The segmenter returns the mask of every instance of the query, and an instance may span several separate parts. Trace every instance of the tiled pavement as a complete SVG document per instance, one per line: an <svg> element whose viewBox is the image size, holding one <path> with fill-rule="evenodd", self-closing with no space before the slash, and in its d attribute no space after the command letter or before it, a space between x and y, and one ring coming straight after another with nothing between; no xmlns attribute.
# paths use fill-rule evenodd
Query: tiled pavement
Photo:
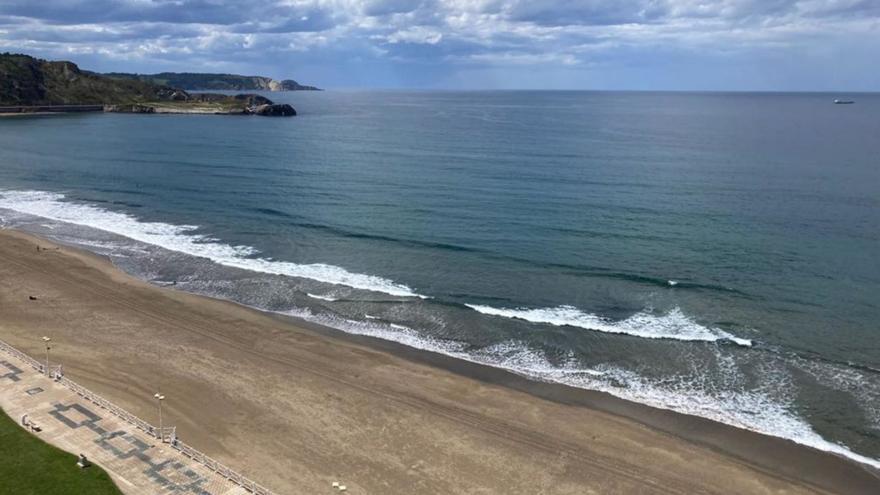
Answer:
<svg viewBox="0 0 880 495"><path fill-rule="evenodd" d="M68 388L51 380L13 357L0 354L0 407L19 424L24 415L42 429L34 435L73 454L83 454L91 461L106 470L126 495L169 494L194 495L244 495L250 493L198 463L182 455L176 450L139 430L96 405L84 400Z"/></svg>

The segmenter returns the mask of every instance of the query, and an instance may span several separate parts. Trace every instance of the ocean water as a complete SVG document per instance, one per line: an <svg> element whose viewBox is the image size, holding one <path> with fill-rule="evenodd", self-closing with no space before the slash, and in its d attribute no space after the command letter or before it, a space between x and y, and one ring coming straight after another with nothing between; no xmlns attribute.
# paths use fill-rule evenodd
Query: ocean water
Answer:
<svg viewBox="0 0 880 495"><path fill-rule="evenodd" d="M262 309L298 316L354 333L368 335L503 368L540 381L561 382L774 435L880 466L880 94L851 95L858 103L836 107L830 94L523 92L306 92L268 95L297 107L297 118L92 114L0 119L0 226L21 228L107 255L122 269L157 284L233 300Z"/></svg>

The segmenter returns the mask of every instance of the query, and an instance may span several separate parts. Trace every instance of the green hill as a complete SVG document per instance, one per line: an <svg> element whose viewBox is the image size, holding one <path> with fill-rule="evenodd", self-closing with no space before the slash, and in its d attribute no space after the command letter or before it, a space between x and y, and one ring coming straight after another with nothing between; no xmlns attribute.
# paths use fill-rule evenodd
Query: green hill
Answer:
<svg viewBox="0 0 880 495"><path fill-rule="evenodd" d="M251 91L255 90L278 91L321 90L313 86L301 85L297 81L289 79L278 81L264 76L246 76L231 74L193 73L180 73L162 72L164 73L151 74L107 73L106 76L123 80L137 80L160 85L165 85L188 90L218 90Z"/></svg>
<svg viewBox="0 0 880 495"><path fill-rule="evenodd" d="M79 69L77 65L68 61L48 61L21 54L2 53L0 57L0 108L0 112L21 113L49 106L61 107L49 111L65 111L64 106L101 105L106 112L143 113L187 113L286 116L296 115L295 109L287 104L275 104L267 98L254 94L241 94L233 96L210 93L189 93L183 89L136 78L111 77Z"/></svg>
<svg viewBox="0 0 880 495"><path fill-rule="evenodd" d="M167 100L174 94L174 89L166 86L156 85L137 80L122 80L109 78L79 69L76 64L66 61L46 61L26 55L4 53L0 55L0 105L50 105L131 104Z"/></svg>

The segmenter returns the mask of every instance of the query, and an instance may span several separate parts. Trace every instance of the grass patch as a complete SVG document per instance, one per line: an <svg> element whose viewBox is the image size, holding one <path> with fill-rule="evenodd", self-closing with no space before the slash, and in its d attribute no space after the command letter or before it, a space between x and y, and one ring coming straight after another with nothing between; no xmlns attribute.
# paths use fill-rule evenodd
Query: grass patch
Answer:
<svg viewBox="0 0 880 495"><path fill-rule="evenodd" d="M76 466L77 457L48 444L20 427L4 412L0 409L0 492L19 495L71 495L78 494L101 495L122 495L119 490L105 471L94 465L83 470Z"/></svg>

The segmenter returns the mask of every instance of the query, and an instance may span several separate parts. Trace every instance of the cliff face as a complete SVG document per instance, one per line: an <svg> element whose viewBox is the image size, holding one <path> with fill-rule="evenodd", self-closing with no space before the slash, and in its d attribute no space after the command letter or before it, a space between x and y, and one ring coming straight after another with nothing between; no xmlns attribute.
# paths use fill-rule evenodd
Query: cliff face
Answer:
<svg viewBox="0 0 880 495"><path fill-rule="evenodd" d="M296 80L287 79L279 82L278 83L281 89L278 90L283 91L306 90L311 91L322 91L321 89L314 86L306 85L302 85L295 81Z"/></svg>
<svg viewBox="0 0 880 495"><path fill-rule="evenodd" d="M274 91L319 90L313 86L302 85L291 79L280 81L261 76L245 76L230 74L193 73L165 73L151 74L109 73L104 75L121 80L135 80L176 87L188 90L212 90L251 91L255 90Z"/></svg>

